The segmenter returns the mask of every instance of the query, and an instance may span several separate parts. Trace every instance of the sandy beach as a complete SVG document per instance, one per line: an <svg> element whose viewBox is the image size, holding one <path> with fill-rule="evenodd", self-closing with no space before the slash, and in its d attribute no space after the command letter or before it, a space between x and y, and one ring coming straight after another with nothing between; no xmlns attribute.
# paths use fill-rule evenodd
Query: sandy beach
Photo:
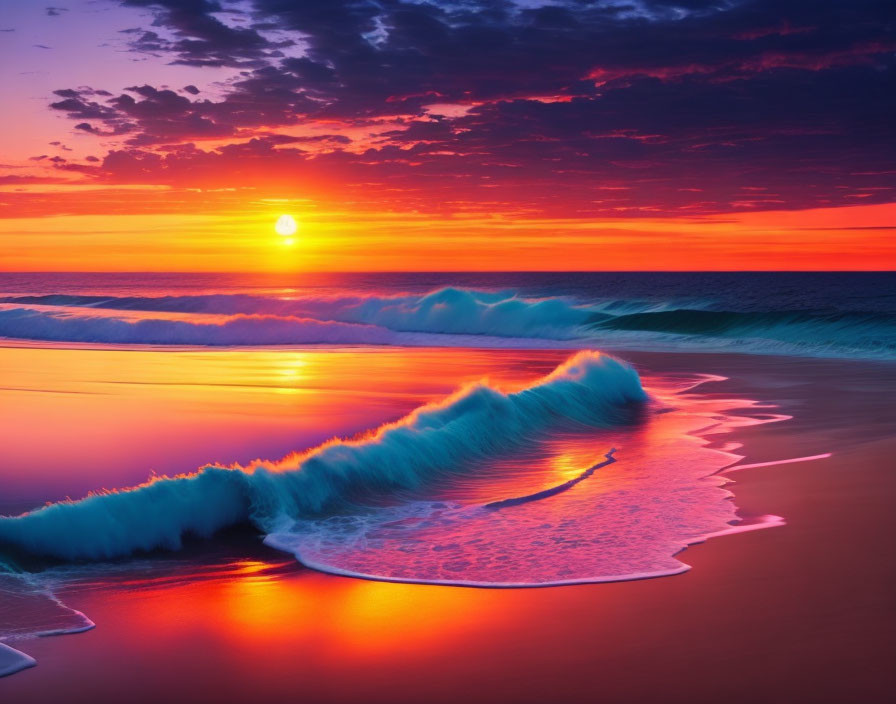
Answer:
<svg viewBox="0 0 896 704"><path fill-rule="evenodd" d="M896 5L880 0L77 0L59 5L0 0L0 417L0 704L875 704L896 699Z"/></svg>
<svg viewBox="0 0 896 704"><path fill-rule="evenodd" d="M157 701L161 700L230 702L282 698L318 702L508 701L795 702L880 701L896 684L892 665L896 644L894 483L892 396L896 388L896 367L886 363L714 355L623 353L641 369L714 373L730 379L712 384L711 393L743 395L774 403L793 420L740 430L724 439L743 443L744 465L832 452L828 459L759 467L730 473L740 515L776 514L785 518L786 526L715 538L687 550L681 558L693 568L682 575L641 581L538 589L480 589L380 583L320 574L295 565L287 556L258 546L252 536L235 537L198 575L124 579L116 588L82 586L60 594L68 604L89 614L98 627L87 633L28 641L21 645L40 665L3 681L0 687L10 701Z"/></svg>

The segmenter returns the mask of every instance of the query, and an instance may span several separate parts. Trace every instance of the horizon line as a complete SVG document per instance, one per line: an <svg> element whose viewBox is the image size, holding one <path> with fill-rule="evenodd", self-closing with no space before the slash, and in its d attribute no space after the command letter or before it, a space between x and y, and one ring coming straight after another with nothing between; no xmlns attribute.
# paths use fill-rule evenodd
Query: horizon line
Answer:
<svg viewBox="0 0 896 704"><path fill-rule="evenodd" d="M297 270L293 271L225 270L196 271L190 270L0 270L0 275L27 274L91 274L95 275L124 274L239 275L276 275L280 276L330 274L380 274L384 275L401 274L588 274L642 274L685 273L755 274L778 273L806 274L819 273L896 273L896 269L601 269L568 269L532 270L527 269L505 270L484 270Z"/></svg>

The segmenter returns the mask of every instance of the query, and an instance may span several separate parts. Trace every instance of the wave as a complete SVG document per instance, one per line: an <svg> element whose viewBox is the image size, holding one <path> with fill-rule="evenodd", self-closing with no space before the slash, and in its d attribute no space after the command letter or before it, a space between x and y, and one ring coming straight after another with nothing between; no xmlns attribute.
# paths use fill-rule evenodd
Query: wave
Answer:
<svg viewBox="0 0 896 704"><path fill-rule="evenodd" d="M514 393L504 393L484 383L467 386L440 403L424 406L397 422L383 426L361 440L334 440L312 451L275 462L259 462L246 467L207 466L192 475L155 478L140 487L91 495L81 500L55 503L21 516L0 518L0 546L14 553L67 560L106 560L159 549L178 550L186 536L208 537L228 526L247 522L264 532L271 532L291 520L329 515L398 493L412 491L468 468L475 462L502 455L549 432L553 427L602 427L624 422L646 398L637 373L625 363L595 352L580 352L535 384Z"/></svg>
<svg viewBox="0 0 896 704"><path fill-rule="evenodd" d="M253 345L326 344L368 344L385 345L397 343L396 333L374 326L269 315L237 315L225 317L219 321L204 321L169 319L129 319L104 316L73 315L57 311L44 311L25 308L0 309L0 337L49 341L115 344L226 346Z"/></svg>
<svg viewBox="0 0 896 704"><path fill-rule="evenodd" d="M896 315L878 312L821 312L799 311L746 312L702 310L698 309L678 309L667 311L633 313L590 321L602 327L623 330L648 330L689 334L711 334L718 335L748 331L766 331L775 327L789 327L797 325L818 326L826 325L852 328L864 325L870 330L896 326Z"/></svg>
<svg viewBox="0 0 896 704"><path fill-rule="evenodd" d="M201 345L209 346L339 344L465 346L474 347L604 347L608 349L693 350L831 357L896 358L896 315L881 312L792 310L762 311L713 310L706 307L681 307L682 302L614 299L581 302L561 297L527 298L511 290L489 291L445 287L425 294L278 297L244 294L220 294L169 296L22 295L0 297L0 335L9 338L106 344Z"/></svg>
<svg viewBox="0 0 896 704"><path fill-rule="evenodd" d="M19 305L61 306L99 309L228 315L261 315L367 325L397 332L413 332L442 334L569 339L577 336L576 328L587 321L594 312L560 298L531 299L520 297L513 291L490 292L447 287L422 295L313 297L279 298L238 294L144 297L112 297L69 295L12 296L0 298L0 302Z"/></svg>
<svg viewBox="0 0 896 704"><path fill-rule="evenodd" d="M896 316L888 313L853 311L765 311L749 312L679 309L664 311L634 313L616 316L594 316L588 324L596 332L612 334L622 332L650 332L673 336L667 341L721 349L741 347L743 351L824 356L868 356L891 357L896 355Z"/></svg>

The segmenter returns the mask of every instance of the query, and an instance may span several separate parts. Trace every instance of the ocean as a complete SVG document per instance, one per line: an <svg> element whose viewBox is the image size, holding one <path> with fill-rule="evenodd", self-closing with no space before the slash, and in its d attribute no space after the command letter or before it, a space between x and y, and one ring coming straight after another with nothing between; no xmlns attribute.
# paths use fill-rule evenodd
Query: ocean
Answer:
<svg viewBox="0 0 896 704"><path fill-rule="evenodd" d="M0 337L79 343L224 346L245 345L348 344L500 347L580 347L589 343L607 349L693 350L891 359L896 351L896 275L890 272L837 272L573 273L454 273L241 275L207 274L0 274Z"/></svg>
<svg viewBox="0 0 896 704"><path fill-rule="evenodd" d="M712 392L725 377L694 367L674 370L627 363L626 352L739 354L757 356L889 361L896 353L896 277L890 273L631 273L226 275L210 274L0 274L0 447L0 675L35 663L24 653L33 636L89 629L94 622L59 596L74 585L146 580L169 569L202 579L204 565L237 530L319 572L384 581L484 587L540 587L672 576L689 570L681 552L710 537L783 525L786 517L738 511L726 471L743 459L732 432L791 420L766 398ZM824 458L824 450L788 460Z"/></svg>

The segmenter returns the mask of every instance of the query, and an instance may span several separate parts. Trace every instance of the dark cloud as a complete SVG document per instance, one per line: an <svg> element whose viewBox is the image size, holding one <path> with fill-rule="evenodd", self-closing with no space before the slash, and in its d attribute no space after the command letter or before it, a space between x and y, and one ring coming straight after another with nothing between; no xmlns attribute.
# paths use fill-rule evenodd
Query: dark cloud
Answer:
<svg viewBox="0 0 896 704"><path fill-rule="evenodd" d="M390 0L253 0L244 4L248 26L237 26L221 4L208 0L124 1L153 12L153 28L127 30L133 50L194 66L241 67L218 98L196 99L149 85L133 86L117 96L82 89L58 91L52 108L67 112L83 131L125 136L126 145L108 155L97 174L111 180L145 179L182 184L244 179L248 170L268 184L295 174L358 185L359 198L392 199L404 207L423 207L435 200L447 207L523 207L547 213L575 199L575 214L720 211L741 208L793 208L891 200L896 184L892 115L896 113L896 8L890 0L745 0L739 2L642 0L628 4L601 0L559 0L543 7L508 0L428 2ZM357 139L339 131L363 129L386 123L367 151L355 154ZM273 128L326 126L327 135L298 137L270 134ZM213 150L196 148L195 140L233 138L233 144ZM194 97L200 91L189 85L182 90Z"/></svg>
<svg viewBox="0 0 896 704"><path fill-rule="evenodd" d="M219 101L192 100L169 89L160 89L147 85L127 87L121 95L109 97L109 92L87 89L65 89L54 92L65 100L51 103L51 108L65 112L74 119L95 119L103 122L105 134L129 134L128 142L137 145L161 144L185 140L233 136L242 128L293 124L317 108L318 104L297 90L299 84L295 78L269 67L251 72L247 77L232 84L226 96Z"/></svg>
<svg viewBox="0 0 896 704"><path fill-rule="evenodd" d="M165 28L173 36L165 38L155 31L124 30L135 35L131 42L132 48L136 51L154 54L165 54L171 56L171 63L202 67L247 66L261 67L279 49L293 45L293 40L270 41L254 29L228 25L215 15L233 13L233 9L227 10L214 0L123 0L123 5L150 9L155 16L153 26Z"/></svg>
<svg viewBox="0 0 896 704"><path fill-rule="evenodd" d="M68 12L68 8L54 7L50 6L45 8L46 15L51 16L60 16L63 12Z"/></svg>
<svg viewBox="0 0 896 704"><path fill-rule="evenodd" d="M109 126L118 127L116 133L123 133L126 129L120 111L104 102L109 94L105 91L96 91L90 88L82 88L78 89L61 89L53 92L64 100L52 102L49 106L55 110L66 112L70 118L83 120L88 119L104 120ZM86 129L83 123L76 125L76 129Z"/></svg>

